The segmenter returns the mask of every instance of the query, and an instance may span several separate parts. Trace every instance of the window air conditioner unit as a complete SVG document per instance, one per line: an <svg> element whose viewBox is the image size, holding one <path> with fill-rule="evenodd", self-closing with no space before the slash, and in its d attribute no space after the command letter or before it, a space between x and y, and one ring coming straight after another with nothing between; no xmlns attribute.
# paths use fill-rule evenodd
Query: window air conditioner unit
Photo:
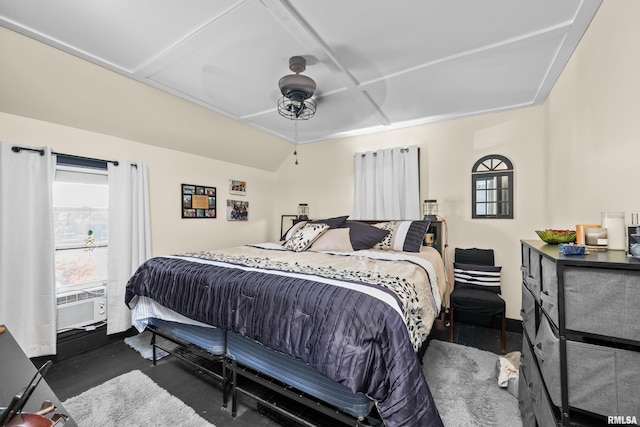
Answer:
<svg viewBox="0 0 640 427"><path fill-rule="evenodd" d="M80 328L106 320L107 316L106 309L106 287L103 286L81 290L57 294L57 331L75 328Z"/></svg>

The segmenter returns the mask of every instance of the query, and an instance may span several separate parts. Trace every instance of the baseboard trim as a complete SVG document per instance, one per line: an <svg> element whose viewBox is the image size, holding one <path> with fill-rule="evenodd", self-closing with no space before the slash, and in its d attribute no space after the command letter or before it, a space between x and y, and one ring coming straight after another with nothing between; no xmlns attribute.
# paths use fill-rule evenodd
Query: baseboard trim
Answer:
<svg viewBox="0 0 640 427"><path fill-rule="evenodd" d="M36 357L31 359L36 364L49 360L55 362L70 358L104 346L116 341L123 340L125 337L137 334L137 330L133 327L124 332L108 335L106 332L106 325L102 325L92 330L87 330L79 329L62 332L57 335L57 353L54 355Z"/></svg>
<svg viewBox="0 0 640 427"><path fill-rule="evenodd" d="M522 320L514 319L507 318L507 326L506 324L507 331L521 333L523 333L523 329Z"/></svg>

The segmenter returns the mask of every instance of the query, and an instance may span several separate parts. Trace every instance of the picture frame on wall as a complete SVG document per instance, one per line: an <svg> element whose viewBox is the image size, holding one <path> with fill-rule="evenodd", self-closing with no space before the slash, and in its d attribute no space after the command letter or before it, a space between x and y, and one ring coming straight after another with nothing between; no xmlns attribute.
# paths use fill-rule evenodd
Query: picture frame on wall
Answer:
<svg viewBox="0 0 640 427"><path fill-rule="evenodd" d="M246 181L237 180L233 179L229 179L229 193L235 195L239 195L243 196L246 195L246 188L247 184Z"/></svg>
<svg viewBox="0 0 640 427"><path fill-rule="evenodd" d="M181 206L182 218L217 218L216 199L216 187L187 184L181 184Z"/></svg>
<svg viewBox="0 0 640 427"><path fill-rule="evenodd" d="M227 220L234 221L248 221L249 207L249 201L231 200L227 199Z"/></svg>

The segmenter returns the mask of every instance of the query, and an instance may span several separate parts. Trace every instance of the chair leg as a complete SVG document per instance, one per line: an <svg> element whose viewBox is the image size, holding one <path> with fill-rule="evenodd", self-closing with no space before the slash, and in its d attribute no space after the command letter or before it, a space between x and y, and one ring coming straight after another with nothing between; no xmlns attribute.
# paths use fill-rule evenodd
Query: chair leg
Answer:
<svg viewBox="0 0 640 427"><path fill-rule="evenodd" d="M504 355L506 352L506 315L505 313L502 317L501 332L501 350Z"/></svg>
<svg viewBox="0 0 640 427"><path fill-rule="evenodd" d="M450 307L449 310L449 318L450 328L449 341L452 342L453 342L454 322L454 312L453 308Z"/></svg>

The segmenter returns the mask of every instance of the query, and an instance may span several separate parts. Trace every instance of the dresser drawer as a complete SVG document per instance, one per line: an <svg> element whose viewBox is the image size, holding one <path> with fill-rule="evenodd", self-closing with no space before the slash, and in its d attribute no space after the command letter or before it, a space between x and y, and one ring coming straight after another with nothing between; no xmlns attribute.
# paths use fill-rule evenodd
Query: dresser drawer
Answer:
<svg viewBox="0 0 640 427"><path fill-rule="evenodd" d="M564 271L565 305L565 314L566 328L570 330L626 339L640 342L640 271L567 266Z"/></svg>
<svg viewBox="0 0 640 427"><path fill-rule="evenodd" d="M558 278L556 265L554 261L543 257L541 261L541 283L540 300L542 308L549 316L552 320L555 326L558 327Z"/></svg>
<svg viewBox="0 0 640 427"><path fill-rule="evenodd" d="M523 427L536 427L536 422L533 404L535 398L533 394L533 390L527 382L524 372L520 371L518 385L518 401Z"/></svg>
<svg viewBox="0 0 640 427"><path fill-rule="evenodd" d="M523 282L526 278L526 277L530 276L530 253L534 251L528 246L523 244L521 246L522 258L522 262L521 269L523 277Z"/></svg>
<svg viewBox="0 0 640 427"><path fill-rule="evenodd" d="M569 406L602 415L619 414L640 414L640 399L638 399L638 384L640 384L640 352L637 352L567 340L567 365ZM540 323L533 348L535 356L552 402L557 406L561 406L560 361L560 341L544 316Z"/></svg>
<svg viewBox="0 0 640 427"><path fill-rule="evenodd" d="M521 252L522 262L521 269L523 276L523 278L529 275L529 255L530 249L527 245L521 244Z"/></svg>
<svg viewBox="0 0 640 427"><path fill-rule="evenodd" d="M531 350L531 345L525 334L523 336L521 360L519 371L518 392L518 397L519 407L521 415L523 427L536 427L536 420L534 404L538 399L534 390L539 390L539 387L534 387L532 379L534 374L529 373L529 369L536 369ZM534 376L540 380L539 373Z"/></svg>
<svg viewBox="0 0 640 427"><path fill-rule="evenodd" d="M540 271L541 271L540 263L541 255L537 252L531 249L527 245L522 245L523 261L522 271L523 273L523 282L527 288L531 291L537 301L540 301L541 277Z"/></svg>
<svg viewBox="0 0 640 427"><path fill-rule="evenodd" d="M530 381L530 377L528 373L529 367L534 363L533 358L533 354L531 348L531 344L527 338L527 336L523 334L521 357L519 373L525 375L526 379Z"/></svg>
<svg viewBox="0 0 640 427"><path fill-rule="evenodd" d="M528 364L524 374L528 381L529 390L532 401L533 410L536 420L538 426L553 426L557 425L556 417L554 414L554 408L552 402L550 402L543 382L541 374L535 362L531 359L531 363Z"/></svg>
<svg viewBox="0 0 640 427"><path fill-rule="evenodd" d="M529 337L533 339L535 337L537 330L537 323L539 316L536 315L536 313L538 306L533 295L526 286L522 285L521 317L522 317L524 328Z"/></svg>

